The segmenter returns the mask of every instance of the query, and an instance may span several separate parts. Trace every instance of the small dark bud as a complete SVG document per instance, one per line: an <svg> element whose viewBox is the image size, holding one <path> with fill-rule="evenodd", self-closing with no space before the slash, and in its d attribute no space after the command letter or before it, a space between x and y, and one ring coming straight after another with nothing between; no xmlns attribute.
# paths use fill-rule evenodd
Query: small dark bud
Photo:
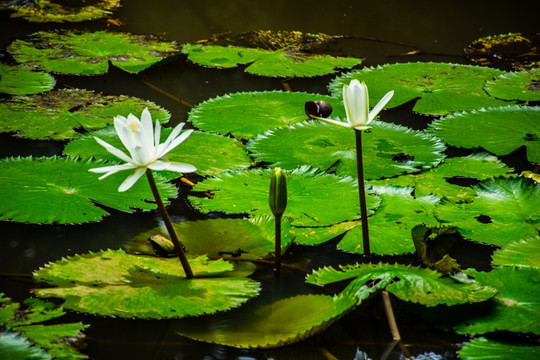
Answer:
<svg viewBox="0 0 540 360"><path fill-rule="evenodd" d="M329 117L332 112L332 106L327 102L323 100L318 100L316 101L307 101L305 104L305 111L309 118L313 118L313 116L326 118Z"/></svg>

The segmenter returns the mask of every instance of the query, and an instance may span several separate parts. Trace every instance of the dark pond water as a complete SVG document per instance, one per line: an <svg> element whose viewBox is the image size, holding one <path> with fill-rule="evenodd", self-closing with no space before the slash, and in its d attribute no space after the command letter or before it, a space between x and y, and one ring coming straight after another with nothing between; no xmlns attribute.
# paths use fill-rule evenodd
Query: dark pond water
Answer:
<svg viewBox="0 0 540 360"><path fill-rule="evenodd" d="M341 1L299 1L198 0L194 1L157 0L151 1L129 0L113 14L125 24L118 28L104 20L63 25L37 24L9 18L9 12L0 10L0 49L4 49L10 41L40 30L71 28L94 30L103 29L164 35L167 39L183 43L208 38L214 33L260 30L296 30L307 32L368 37L388 41L342 40L334 45L334 53L365 58L364 65L376 65L395 62L438 61L465 63L463 48L472 41L483 36L515 32L529 33L538 31L538 13L533 10L535 1ZM381 358L391 339L381 305L378 300L367 304L317 337L293 346L270 351L250 351L199 343L177 336L174 330L176 321L147 321L110 319L73 314L65 321L82 321L89 324L86 353L93 359L351 359L359 349L374 359ZM131 236L155 226L160 221L156 213L128 214L115 212L101 223L76 226L45 226L0 222L0 290L15 301L22 301L29 296L29 290L35 286L27 275L44 264L69 255L102 249L122 247ZM175 122L186 120L189 108L147 86L148 81L192 105L215 96L240 91L284 89L281 79L256 77L245 73L240 69L223 70L203 68L180 60L133 76L113 68L107 75L91 77L56 76L59 89L68 86L114 94L124 94L153 101L170 111ZM416 320L405 309L396 313L404 341L413 355L430 351L453 358L456 345L465 339L432 328ZM333 243L322 247L294 247L284 261L293 262L311 259L308 270L324 265L355 262L360 258L335 252ZM60 154L64 144L16 139L0 133L0 156L33 155L38 156ZM432 118L414 115L406 105L394 110L383 112L382 119L422 129ZM283 297L316 291L304 283L305 273L284 273L285 280L279 284L279 296ZM306 91L324 94L331 76L308 79L293 79L287 82L293 91ZM492 250L466 243L458 255L465 266L484 263ZM175 221L205 218L190 208L184 199L180 198L169 207ZM265 286L260 299L271 298L275 287L271 272L262 270L254 275ZM518 153L504 160L519 170L528 168L523 154ZM398 56L414 48L421 48L423 53L413 56ZM404 256L398 260L406 263L414 261L412 257ZM398 348L389 357L398 359L400 352ZM406 43L412 47L395 45L388 42ZM7 272L24 276L6 276Z"/></svg>

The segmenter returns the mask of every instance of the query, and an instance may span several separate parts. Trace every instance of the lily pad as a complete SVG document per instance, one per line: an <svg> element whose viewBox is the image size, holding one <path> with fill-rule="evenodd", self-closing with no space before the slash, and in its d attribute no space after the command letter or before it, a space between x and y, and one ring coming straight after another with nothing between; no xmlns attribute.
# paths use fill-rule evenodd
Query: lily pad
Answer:
<svg viewBox="0 0 540 360"><path fill-rule="evenodd" d="M341 294L336 296L320 295L301 295L280 300L261 307L253 311L245 311L235 316L217 330L212 321L190 320L180 323L179 334L197 340L231 346L247 348L269 348L283 346L298 342L319 333L338 320L356 305L355 299L348 294Z"/></svg>
<svg viewBox="0 0 540 360"><path fill-rule="evenodd" d="M368 282L377 281L379 285L402 300L420 304L429 307L444 304L449 306L459 304L479 302L492 298L496 292L493 288L481 285L462 276L444 276L444 274L430 269L414 267L409 265L374 263L340 266L339 271L331 267L326 267L316 270L306 278L307 283L323 285L349 279L354 279L353 283L349 284L349 287L353 286L358 288L365 287Z"/></svg>
<svg viewBox="0 0 540 360"><path fill-rule="evenodd" d="M101 204L121 211L130 212L153 209L157 206L147 201L153 198L150 188L145 181L139 181L127 192L118 192L118 187L125 178L119 175L113 176L107 181L99 181L97 176L87 170L103 165L103 161L82 161L71 158L50 157L36 158L24 157L0 159L0 181L3 185L0 189L0 219L21 222L49 224L55 223L62 224L82 223L101 220L109 213L94 203ZM163 199L176 197L177 189L171 184L165 182L162 177L156 178L159 190Z"/></svg>
<svg viewBox="0 0 540 360"><path fill-rule="evenodd" d="M458 351L459 358L463 360L528 360L538 358L540 357L540 347L536 345L531 345L509 341L491 340L483 337L479 337L464 343L462 349Z"/></svg>
<svg viewBox="0 0 540 360"><path fill-rule="evenodd" d="M442 118L431 123L428 132L443 139L447 144L459 147L470 148L481 147L488 151L497 155L507 155L522 146L526 147L528 160L535 163L540 163L540 134L538 125L540 121L540 107L512 106L483 109L477 111L458 113Z"/></svg>
<svg viewBox="0 0 540 360"><path fill-rule="evenodd" d="M511 331L515 332L540 334L540 324L538 320L538 314L540 310L540 269L501 267L488 272L480 272L470 269L465 272L481 284L497 289L498 293L491 302L492 308L488 313L474 315L463 323L454 327L458 333L472 335L498 331Z"/></svg>
<svg viewBox="0 0 540 360"><path fill-rule="evenodd" d="M486 82L485 88L488 93L493 96L501 99L508 100L533 101L540 101L540 69L534 68L527 71L510 73L502 75L491 81Z"/></svg>
<svg viewBox="0 0 540 360"><path fill-rule="evenodd" d="M346 221L328 226L305 226L301 227L292 225L290 233L295 237L294 242L305 245L316 245L324 243L348 231L362 223L359 221Z"/></svg>
<svg viewBox="0 0 540 360"><path fill-rule="evenodd" d="M169 121L170 115L167 111L151 102L132 97L107 95L79 89L62 89L35 96L17 96L0 103L0 132L11 132L16 136L44 140L63 140L78 137L83 133L103 128L108 124L112 124L115 116L120 115L127 117L130 113L137 114L148 107L152 114L153 119L165 123Z"/></svg>
<svg viewBox="0 0 540 360"><path fill-rule="evenodd" d="M536 236L525 240L518 241L505 245L503 249L500 249L494 252L492 256L492 265L524 267L531 267L540 269L540 236Z"/></svg>
<svg viewBox="0 0 540 360"><path fill-rule="evenodd" d="M474 187L477 196L472 202L459 204L447 203L436 208L435 214L440 221L448 225L453 225L457 226L461 235L471 240L504 247L514 241L529 237L536 236L540 227L540 214L538 210L540 206L540 187L531 180L526 178L509 179L500 177L499 178L486 180Z"/></svg>
<svg viewBox="0 0 540 360"><path fill-rule="evenodd" d="M181 222L173 225L180 241L193 257L206 254L211 257L223 256L228 257L255 258L266 257L272 254L275 248L275 240L274 229L275 225L274 218L269 216L244 219L213 219ZM282 247L284 251L292 241L289 231L291 221L285 216L282 222ZM168 237L167 230L163 227L158 227L138 235L132 240L137 241L144 241L157 234ZM176 255L173 249L172 253Z"/></svg>
<svg viewBox="0 0 540 360"><path fill-rule="evenodd" d="M24 309L17 303L12 303L8 298L2 298L0 293L0 301L3 305L0 312L11 311L11 317L5 321L0 321L0 327L4 326L10 331L15 331L21 334L27 339L51 355L58 359L84 359L88 358L77 350L77 343L81 341L84 337L81 332L89 326L81 323L43 324L43 322L61 317L65 313L61 307L57 307L51 303L40 300L41 299L30 298L25 301ZM1 359L12 359L12 357L8 356ZM0 357L3 352L0 349Z"/></svg>
<svg viewBox="0 0 540 360"><path fill-rule="evenodd" d="M291 171L287 171L288 200L285 215L294 219L294 226L320 226L329 225L346 220L359 218L359 209L358 190L356 181L351 178L343 178L328 174L306 167L302 167ZM205 212L217 211L235 214L246 213L251 216L264 215L271 215L268 198L271 174L270 170L258 170L235 172L226 172L217 177L206 179L195 185L193 191L211 191L214 195L213 199L192 197L188 198L197 209ZM371 212L379 206L379 198L370 193L367 197L367 207Z"/></svg>
<svg viewBox="0 0 540 360"><path fill-rule="evenodd" d="M75 6L72 2L66 4L57 2L53 0L39 0L38 5L30 6L30 4L16 5L11 5L7 8L17 10L10 16L15 18L20 17L31 22L77 22L96 19L103 17L112 13L112 10L120 6L120 0L97 0L87 4L77 2Z"/></svg>
<svg viewBox="0 0 540 360"><path fill-rule="evenodd" d="M411 231L417 254L423 265L431 269L437 270L444 273L452 273L461 271L460 265L449 254L454 245L460 237L459 233L455 227L430 227L423 224L414 227Z"/></svg>
<svg viewBox="0 0 540 360"><path fill-rule="evenodd" d="M537 50L540 45L540 34L509 33L481 38L474 41L465 48L465 53L468 59L476 63L486 66L491 66L507 70L522 70L540 66L540 57Z"/></svg>
<svg viewBox="0 0 540 360"><path fill-rule="evenodd" d="M197 173L201 175L213 176L228 170L243 169L249 167L252 163L241 143L233 139L216 135L195 131L180 145L167 154L167 158L171 161L193 164L197 169ZM125 149L113 127L107 128L82 136L78 139L67 144L64 149L64 153L71 156L79 156L83 158L93 158L111 161L118 160L104 148L95 141L94 137L97 137L120 149ZM162 128L161 136L163 142L172 131L172 128ZM175 172L162 172L166 178L175 178L181 175Z"/></svg>
<svg viewBox="0 0 540 360"><path fill-rule="evenodd" d="M313 94L301 92L268 91L264 92L250 92L236 93L214 98L201 103L191 110L188 120L202 130L224 134L230 134L239 139L249 139L268 130L297 123L308 119L304 109L305 102L310 101L323 100L329 102L332 106L336 115L344 116L344 109L339 100L325 95Z"/></svg>
<svg viewBox="0 0 540 360"><path fill-rule="evenodd" d="M371 252L376 254L395 255L414 252L415 248L411 235L411 231L415 225L422 223L433 225L438 225L438 221L432 213L439 200L436 196L431 195L415 198L411 194L414 189L408 188L384 187L374 187L373 191L381 197L381 204L375 213L368 219ZM337 247L342 250L360 254L364 254L361 225L358 225L345 234Z"/></svg>
<svg viewBox="0 0 540 360"><path fill-rule="evenodd" d="M148 35L137 35L126 33L117 33L105 31L85 32L63 30L54 32L38 32L23 40L16 40L7 47L7 51L13 56L16 61L35 68L60 74L95 75L107 73L109 67L108 62L117 67L129 73L138 73L167 58L179 54L178 46L172 42L165 42L154 36Z"/></svg>
<svg viewBox="0 0 540 360"><path fill-rule="evenodd" d="M394 95L386 107L391 108L420 97L413 108L415 112L434 115L446 115L458 111L479 109L483 107L491 107L507 105L509 103L488 96L483 89L485 82L506 73L500 70L476 66L445 63L419 62L417 63L401 63L368 68L348 73L336 78L329 86L331 93L337 97L341 97L342 87L353 79L357 79L366 83L369 88L370 103L375 103L391 90L395 91Z"/></svg>
<svg viewBox="0 0 540 360"><path fill-rule="evenodd" d="M47 360L52 359L52 356L48 354L42 349L36 347L26 339L16 333L6 332L4 333L0 333L0 356L2 359L19 360Z"/></svg>
<svg viewBox="0 0 540 360"><path fill-rule="evenodd" d="M462 186L453 184L454 180L474 184L486 179L509 174L512 170L494 156L484 153L476 153L465 157L459 157L447 158L438 166L419 173L404 175L392 178L370 181L369 183L373 185L382 185L405 186L413 187L415 196L419 197L431 194L435 195L442 199L450 200L455 202L459 201L470 200L475 196L475 191L469 186Z"/></svg>
<svg viewBox="0 0 540 360"><path fill-rule="evenodd" d="M269 131L257 137L248 143L247 147L257 161L269 162L272 166L292 169L305 164L327 171L335 172L338 176L346 176L357 177L356 158L356 145L354 131L348 128L338 127L317 121L309 121ZM372 132L364 134L362 138L365 179L377 179L407 173L416 172L436 166L444 159L445 145L438 139L426 134L397 125L380 122L372 122Z"/></svg>
<svg viewBox="0 0 540 360"><path fill-rule="evenodd" d="M349 57L335 57L325 54L315 53L321 44L331 40L330 36L319 34L305 34L295 31L284 31L278 32L261 31L240 34L236 39L215 39L216 41L201 41L195 44L184 44L181 51L188 55L189 60L204 66L227 68L235 67L241 64L248 64L245 71L249 73L266 76L281 77L307 77L324 75L337 72L337 68L351 68L361 63L361 59Z"/></svg>
<svg viewBox="0 0 540 360"><path fill-rule="evenodd" d="M47 265L34 273L34 279L39 282L44 282L54 287L34 289L34 293L41 297L59 297L64 299L64 307L87 313L128 318L136 317L162 319L209 314L230 309L239 306L259 293L259 285L256 281L245 278L217 277L233 270L233 265L221 260L211 261L205 256L188 259L196 279L187 279L177 258L171 259L127 254L120 250L107 250L95 253L91 253L69 257Z"/></svg>
<svg viewBox="0 0 540 360"><path fill-rule="evenodd" d="M22 66L11 66L0 64L0 93L6 93L12 95L19 95L36 94L48 91L54 88L56 81L51 75L44 72L34 71Z"/></svg>

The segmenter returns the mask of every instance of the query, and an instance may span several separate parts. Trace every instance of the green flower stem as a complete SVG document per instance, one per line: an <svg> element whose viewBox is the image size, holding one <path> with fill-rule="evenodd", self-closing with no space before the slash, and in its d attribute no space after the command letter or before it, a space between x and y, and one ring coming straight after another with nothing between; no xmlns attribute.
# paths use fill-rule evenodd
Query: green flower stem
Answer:
<svg viewBox="0 0 540 360"><path fill-rule="evenodd" d="M274 271L279 274L281 267L281 224L282 216L280 215L275 215L275 244L274 265Z"/></svg>
<svg viewBox="0 0 540 360"><path fill-rule="evenodd" d="M357 167L359 196L361 216L361 222L364 254L367 258L371 256L370 247L367 214L366 198L364 180L363 160L362 149L362 143L361 139L362 131L355 129L356 141Z"/></svg>
<svg viewBox="0 0 540 360"><path fill-rule="evenodd" d="M192 270L186 257L184 251L184 247L179 240L174 229L172 222L164 205L158 190L151 170L147 168L146 173L152 192L157 204L161 215L172 241L176 252L182 265L184 271L188 279L193 279L194 277Z"/></svg>

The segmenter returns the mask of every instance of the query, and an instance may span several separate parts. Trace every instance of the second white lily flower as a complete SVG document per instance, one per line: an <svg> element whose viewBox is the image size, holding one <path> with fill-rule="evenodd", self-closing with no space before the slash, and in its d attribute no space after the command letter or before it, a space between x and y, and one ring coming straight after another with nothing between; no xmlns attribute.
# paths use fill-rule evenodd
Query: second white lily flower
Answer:
<svg viewBox="0 0 540 360"><path fill-rule="evenodd" d="M126 118L123 116L116 116L114 119L114 125L117 133L124 146L129 151L130 157L121 150L96 137L96 141L112 154L127 163L91 169L89 171L97 173L105 173L100 180L120 171L134 169L134 170L119 187L118 191L122 192L127 190L133 186L136 182L148 169L160 171L167 170L183 173L187 173L196 171L195 167L189 164L171 162L162 158L189 137L193 130L181 132L183 124L177 125L164 143L160 145L161 127L159 121L156 120L155 130L152 124L152 120L151 115L148 109L144 109L140 120L135 116L131 114Z"/></svg>
<svg viewBox="0 0 540 360"><path fill-rule="evenodd" d="M339 126L353 128L357 130L366 130L370 128L369 124L378 114L389 101L393 97L394 91L387 92L384 96L370 112L369 109L369 99L368 88L364 82L360 83L357 79L353 79L349 85L344 85L343 90L343 100L347 117L347 123L330 119L316 117L318 119Z"/></svg>

